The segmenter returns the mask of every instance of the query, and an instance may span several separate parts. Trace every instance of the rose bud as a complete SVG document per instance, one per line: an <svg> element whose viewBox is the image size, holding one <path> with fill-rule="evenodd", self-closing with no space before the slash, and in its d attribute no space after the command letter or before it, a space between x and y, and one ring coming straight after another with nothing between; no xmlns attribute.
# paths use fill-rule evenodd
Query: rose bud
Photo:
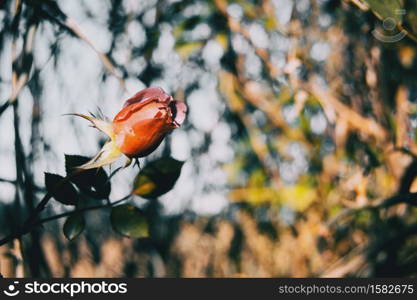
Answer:
<svg viewBox="0 0 417 300"><path fill-rule="evenodd" d="M93 126L108 135L110 139L93 159L79 168L86 169L97 168L112 163L116 160L123 154L128 157L128 166L132 159L146 156L153 152L161 143L165 136L171 131L179 127L183 122L185 118L187 110L187 106L182 102L175 100L162 89L158 87L150 87L139 92L125 102L124 106L111 123L94 117L80 114L72 114L86 119L92 122Z"/></svg>

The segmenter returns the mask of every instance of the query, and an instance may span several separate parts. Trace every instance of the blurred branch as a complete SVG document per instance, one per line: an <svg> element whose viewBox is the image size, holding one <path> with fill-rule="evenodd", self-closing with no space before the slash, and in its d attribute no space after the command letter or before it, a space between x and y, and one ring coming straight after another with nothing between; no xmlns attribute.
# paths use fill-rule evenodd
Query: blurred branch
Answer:
<svg viewBox="0 0 417 300"><path fill-rule="evenodd" d="M16 185L17 181L15 180L8 179L2 178L0 178L0 183L5 183L13 185ZM45 188L37 186L34 186L35 190L38 191L44 192L45 190Z"/></svg>
<svg viewBox="0 0 417 300"><path fill-rule="evenodd" d="M380 209L386 209L398 204L404 203L408 204L412 206L417 206L417 193L406 193L404 194L398 194L385 199L376 204L367 205L359 207L353 208L346 208L344 209L327 222L327 227L331 227L337 224L342 218L350 216L356 213L362 212L366 210L376 211Z"/></svg>
<svg viewBox="0 0 417 300"><path fill-rule="evenodd" d="M406 203L413 206L417 206L417 193L408 193L406 194L398 194L388 198L380 204L375 207L378 208L387 208L394 205L402 203Z"/></svg>
<svg viewBox="0 0 417 300"><path fill-rule="evenodd" d="M369 9L369 7L365 4L360 1L362 0L350 0L351 2L359 8L364 11L368 11Z"/></svg>
<svg viewBox="0 0 417 300"><path fill-rule="evenodd" d="M126 84L123 78L117 74L115 66L113 64L109 58L103 53L98 50L91 41L85 34L83 34L81 30L74 20L68 18L65 24L67 28L71 31L82 40L85 41L96 54L99 58L106 70L116 78L119 82L124 91L128 91L127 90Z"/></svg>
<svg viewBox="0 0 417 300"><path fill-rule="evenodd" d="M16 41L18 34L18 19L21 13L17 13L14 22L17 22L15 32L12 44L12 63L13 67L12 76L12 93L9 99L4 102L0 107L0 115L12 104L17 100L18 96L22 90L25 85L27 84L33 61L33 52L34 38L39 24L35 23L31 24L27 30L22 51L19 57L16 53ZM17 65L19 67L17 71L16 69ZM20 6L18 7L19 11L20 11Z"/></svg>
<svg viewBox="0 0 417 300"><path fill-rule="evenodd" d="M331 267L320 275L320 277L342 277L356 273L363 267L367 265L369 266L369 257L372 261L382 251L391 245L400 245L403 240L409 236L417 233L417 222L414 222L398 231L394 236L390 236L384 235L378 236L378 240L371 249L369 245L368 245L355 248L339 260Z"/></svg>
<svg viewBox="0 0 417 300"><path fill-rule="evenodd" d="M60 9L56 3L52 1L25 1L25 3L33 7L35 13L39 10L47 16L51 20L85 42L96 54L102 63L107 72L116 77L124 91L127 91L126 85L124 80L121 76L117 74L116 68L108 57L103 53L99 51L91 41L81 30L75 21L66 16ZM13 65L17 65L19 59L21 65L18 72L14 69L12 77L13 87L11 97L0 106L0 116L6 111L8 107L16 101L18 96L25 85L27 84L33 60L33 47L35 34L38 27L38 22L34 22L28 28L22 52L20 56L14 54L12 61ZM16 40L18 36L18 27L22 3L20 0L16 0L16 13L13 21L15 29L14 39L12 45L12 52L16 53Z"/></svg>
<svg viewBox="0 0 417 300"><path fill-rule="evenodd" d="M364 253L367 247L359 246L354 249L335 262L332 266L328 267L319 277L326 278L337 278L344 277L348 275L356 272L367 263Z"/></svg>
<svg viewBox="0 0 417 300"><path fill-rule="evenodd" d="M281 106L274 96L271 90L268 87L262 86L259 82L247 80L240 83L243 85L241 90L244 95L246 100L255 107L263 112L275 127L280 129L284 132L282 133L289 138L297 140L304 142L304 145L308 147L309 143L307 143L304 134L300 130L296 129L290 127L285 120L281 110Z"/></svg>
<svg viewBox="0 0 417 300"><path fill-rule="evenodd" d="M257 47L253 43L249 33L241 24L238 20L236 20L228 14L227 9L228 4L226 0L215 0L214 3L219 12L227 19L230 30L236 34L242 35L249 44L253 47L256 54L262 61L266 67L268 71L271 78L275 78L280 72L279 68L274 64L270 61L270 57L268 51L264 49Z"/></svg>
<svg viewBox="0 0 417 300"><path fill-rule="evenodd" d="M396 125L395 139L396 137L395 146L397 148L405 148L408 143L407 135L409 131L409 122L408 115L410 110L409 106L409 102L407 96L408 92L405 86L399 86L395 97L396 105L396 111L395 115Z"/></svg>
<svg viewBox="0 0 417 300"><path fill-rule="evenodd" d="M102 63L105 69L116 78L119 82L124 91L127 91L126 85L124 79L116 73L116 68L108 57L97 49L94 44L82 31L75 21L69 17L59 8L58 4L54 1L29 1L28 3L43 13L52 21L85 42L96 54Z"/></svg>
<svg viewBox="0 0 417 300"><path fill-rule="evenodd" d="M363 133L367 136L371 136L377 141L381 143L386 143L388 136L388 132L379 124L375 120L361 116L361 115L349 107L345 104L341 102L328 91L318 86L318 84L310 84L309 88L311 92L317 99L322 105L327 117L330 122L334 122L333 111L336 113L339 118L347 122L351 128ZM328 114L330 110L331 115Z"/></svg>
<svg viewBox="0 0 417 300"><path fill-rule="evenodd" d="M236 90L242 90L235 86L239 84L238 79L232 74L226 71L222 71L219 75L220 90L224 95L229 104L230 109L237 114L247 129L251 146L263 167L270 175L275 186L277 188L281 185L280 180L279 172L277 168L272 166L269 161L268 156L269 151L262 138L261 137L261 132L255 128L249 115L245 113L243 100L237 95Z"/></svg>
<svg viewBox="0 0 417 300"><path fill-rule="evenodd" d="M21 139L19 121L20 121L17 102L15 102L13 107L14 119L15 145L15 152L16 174L16 179L17 189L22 188L25 202L29 210L33 209L33 205L34 201L33 196L33 180L31 172L29 171L27 158L24 151Z"/></svg>
<svg viewBox="0 0 417 300"><path fill-rule="evenodd" d="M15 183L16 185L16 180L12 180L8 179L0 178L0 182L5 183L9 183L14 185Z"/></svg>

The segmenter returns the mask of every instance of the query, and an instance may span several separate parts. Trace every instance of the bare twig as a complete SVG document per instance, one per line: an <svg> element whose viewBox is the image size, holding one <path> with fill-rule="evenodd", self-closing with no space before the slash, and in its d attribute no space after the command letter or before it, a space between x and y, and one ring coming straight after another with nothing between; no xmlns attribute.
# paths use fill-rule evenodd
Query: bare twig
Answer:
<svg viewBox="0 0 417 300"><path fill-rule="evenodd" d="M76 36L83 41L95 52L102 63L107 72L111 74L116 77L124 91L127 91L126 85L124 80L121 76L117 74L116 68L111 61L108 56L98 50L94 44L82 31L75 21L62 12L57 5L53 7L49 7L45 3L44 7L42 4L39 8L47 15L49 19L53 21L60 26Z"/></svg>
<svg viewBox="0 0 417 300"><path fill-rule="evenodd" d="M38 23L32 23L27 30L22 51L19 57L16 53L16 42L18 35L17 31L20 14L21 4L19 0L16 7L16 12L13 23L14 21L16 24L16 32L15 32L12 44L12 65L14 66L20 63L21 67L19 71L13 68L12 75L12 92L10 98L6 101L0 106L0 115L12 104L17 100L18 96L28 81L33 59L31 58L33 50L34 42L34 38L38 27ZM27 65L22 68L24 63ZM29 57L30 59L26 59Z"/></svg>

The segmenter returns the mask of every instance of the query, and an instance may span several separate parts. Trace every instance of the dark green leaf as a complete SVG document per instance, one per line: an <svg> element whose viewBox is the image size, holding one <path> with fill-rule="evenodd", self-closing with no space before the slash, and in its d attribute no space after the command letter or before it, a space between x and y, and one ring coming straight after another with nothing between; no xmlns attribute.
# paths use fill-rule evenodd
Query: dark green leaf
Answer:
<svg viewBox="0 0 417 300"><path fill-rule="evenodd" d="M172 189L180 175L184 162L176 160L170 157L164 157L150 163L140 171L134 182L133 192L134 194L145 198L152 199L156 198L166 193Z"/></svg>
<svg viewBox="0 0 417 300"><path fill-rule="evenodd" d="M107 174L102 167L97 169L86 170L75 176L70 179L79 189L89 196L99 199L104 199L108 198L111 191L111 185ZM76 168L90 160L88 157L86 157L75 155L65 155L65 165L67 174L71 174Z"/></svg>
<svg viewBox="0 0 417 300"><path fill-rule="evenodd" d="M142 237L146 237L149 235L148 230L148 224L146 218L141 210L132 205L125 204L127 205L120 205L112 208L110 217L112 226L115 231L123 235L130 237L135 237L137 238Z"/></svg>
<svg viewBox="0 0 417 300"><path fill-rule="evenodd" d="M45 185L48 192L52 195L54 199L63 204L68 205L76 205L78 201L78 194L76 190L73 185L69 182L63 182L64 177L56 174L45 173Z"/></svg>
<svg viewBox="0 0 417 300"><path fill-rule="evenodd" d="M68 217L65 222L63 228L63 232L65 236L68 240L72 240L79 236L83 231L85 228L85 222L84 215L81 213L77 213Z"/></svg>

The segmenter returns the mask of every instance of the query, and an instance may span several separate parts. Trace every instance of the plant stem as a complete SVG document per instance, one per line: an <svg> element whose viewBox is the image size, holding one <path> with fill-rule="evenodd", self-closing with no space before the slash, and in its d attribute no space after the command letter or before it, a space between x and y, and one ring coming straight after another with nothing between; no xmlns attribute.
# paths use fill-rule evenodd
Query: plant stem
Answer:
<svg viewBox="0 0 417 300"><path fill-rule="evenodd" d="M82 208L78 209L68 212L48 217L39 220L36 224L37 226L53 220L56 220L65 217L70 216L77 213L93 210L104 208L109 208L114 206L128 199L131 195L129 193L129 195L121 199L114 202L109 202L108 204L92 206Z"/></svg>
<svg viewBox="0 0 417 300"><path fill-rule="evenodd" d="M47 222L55 220L72 215L78 213L87 211L92 210L104 208L109 208L114 206L126 200L132 196L130 194L116 201L109 203L109 204L86 207L68 212L52 216L29 223L24 223L29 225L24 226L20 231L10 235L0 240L0 246L1 246L17 238L19 238L26 234L31 232L37 227ZM47 194L43 199L40 204L46 199L52 198ZM31 218L29 217L28 221Z"/></svg>

